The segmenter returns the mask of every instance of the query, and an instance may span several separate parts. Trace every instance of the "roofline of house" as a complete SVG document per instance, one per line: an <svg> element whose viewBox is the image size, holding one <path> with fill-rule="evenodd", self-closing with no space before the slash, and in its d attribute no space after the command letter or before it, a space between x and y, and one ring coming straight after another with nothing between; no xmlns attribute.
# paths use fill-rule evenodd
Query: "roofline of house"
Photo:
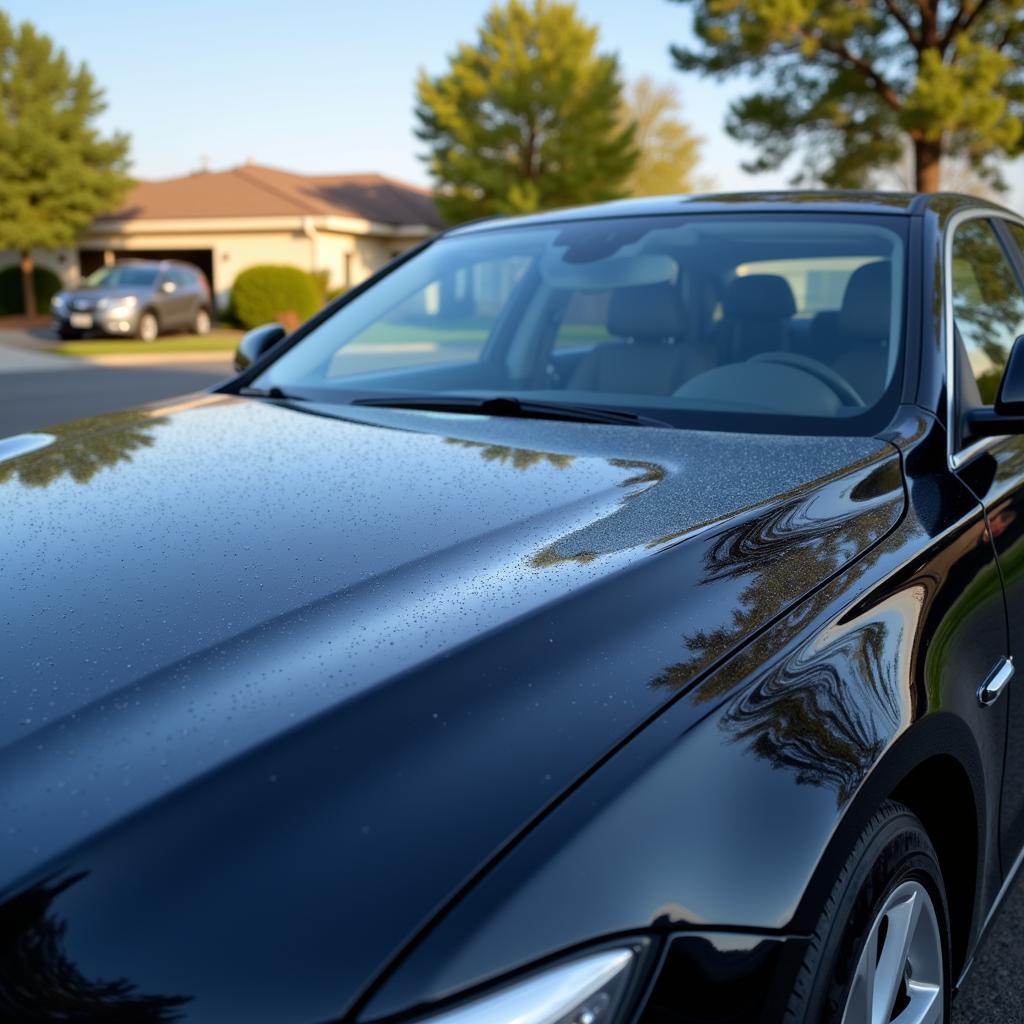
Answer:
<svg viewBox="0 0 1024 1024"><path fill-rule="evenodd" d="M286 229L303 231L310 223L316 230L332 233L405 238L423 238L439 232L441 228L424 224L392 224L336 215L291 214L272 216L161 218L133 217L128 218L98 217L83 235L82 242L98 242L105 238L149 234L188 234L218 232L227 233L251 233Z"/></svg>

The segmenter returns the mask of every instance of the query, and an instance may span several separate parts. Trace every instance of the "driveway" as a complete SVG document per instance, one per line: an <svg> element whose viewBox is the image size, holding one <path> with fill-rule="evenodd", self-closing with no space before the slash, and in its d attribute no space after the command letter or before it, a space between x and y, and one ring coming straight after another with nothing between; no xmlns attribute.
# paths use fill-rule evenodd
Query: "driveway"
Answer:
<svg viewBox="0 0 1024 1024"><path fill-rule="evenodd" d="M186 354L173 363L163 362L157 365L116 368L94 366L72 358L58 356L17 344L21 339L0 334L0 437L41 429L49 425L118 410L205 389L225 379L230 373L230 355L225 355L223 362L190 361Z"/></svg>

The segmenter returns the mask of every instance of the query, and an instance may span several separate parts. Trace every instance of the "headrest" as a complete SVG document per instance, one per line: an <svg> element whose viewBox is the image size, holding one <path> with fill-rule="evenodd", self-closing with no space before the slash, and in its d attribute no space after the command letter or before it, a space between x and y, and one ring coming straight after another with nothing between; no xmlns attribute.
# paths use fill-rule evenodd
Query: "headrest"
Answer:
<svg viewBox="0 0 1024 1024"><path fill-rule="evenodd" d="M680 295L672 285L666 282L654 284L617 288L612 292L608 307L607 330L612 335L637 339L659 339L669 337L677 338L685 333L685 311Z"/></svg>
<svg viewBox="0 0 1024 1024"><path fill-rule="evenodd" d="M787 281L781 276L764 274L735 277L726 290L723 302L723 313L726 318L736 320L779 321L792 317L797 310L793 293Z"/></svg>
<svg viewBox="0 0 1024 1024"><path fill-rule="evenodd" d="M890 330L891 292L891 262L880 261L861 266L851 275L846 287L840 312L839 326L842 333L879 338L888 337Z"/></svg>

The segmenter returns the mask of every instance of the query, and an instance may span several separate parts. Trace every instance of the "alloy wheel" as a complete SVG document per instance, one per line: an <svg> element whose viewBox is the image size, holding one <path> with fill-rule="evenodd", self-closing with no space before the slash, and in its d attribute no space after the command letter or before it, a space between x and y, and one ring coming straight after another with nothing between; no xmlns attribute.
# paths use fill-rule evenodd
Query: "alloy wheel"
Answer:
<svg viewBox="0 0 1024 1024"><path fill-rule="evenodd" d="M842 1018L842 1024L944 1024L944 970L941 933L933 901L926 888L917 881L905 881L892 892L873 921L856 967Z"/></svg>
<svg viewBox="0 0 1024 1024"><path fill-rule="evenodd" d="M147 342L152 342L158 337L159 331L159 326L156 317L151 313L146 312L142 314L139 324L139 336L142 341Z"/></svg>

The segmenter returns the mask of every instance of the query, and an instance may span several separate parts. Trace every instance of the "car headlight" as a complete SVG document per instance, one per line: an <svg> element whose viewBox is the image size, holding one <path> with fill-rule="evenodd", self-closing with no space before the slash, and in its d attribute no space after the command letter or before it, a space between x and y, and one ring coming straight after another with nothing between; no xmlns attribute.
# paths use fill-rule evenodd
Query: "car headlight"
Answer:
<svg viewBox="0 0 1024 1024"><path fill-rule="evenodd" d="M631 949L616 949L599 952L555 966L468 1002L417 1020L417 1024L607 1024L613 1020L628 982L635 955Z"/></svg>
<svg viewBox="0 0 1024 1024"><path fill-rule="evenodd" d="M135 296L121 296L113 298L101 298L96 304L97 311L108 311L115 312L119 315L123 315L131 311L138 303L138 298Z"/></svg>
<svg viewBox="0 0 1024 1024"><path fill-rule="evenodd" d="M65 298L59 293L52 297L50 305L52 311L62 311L65 307Z"/></svg>

